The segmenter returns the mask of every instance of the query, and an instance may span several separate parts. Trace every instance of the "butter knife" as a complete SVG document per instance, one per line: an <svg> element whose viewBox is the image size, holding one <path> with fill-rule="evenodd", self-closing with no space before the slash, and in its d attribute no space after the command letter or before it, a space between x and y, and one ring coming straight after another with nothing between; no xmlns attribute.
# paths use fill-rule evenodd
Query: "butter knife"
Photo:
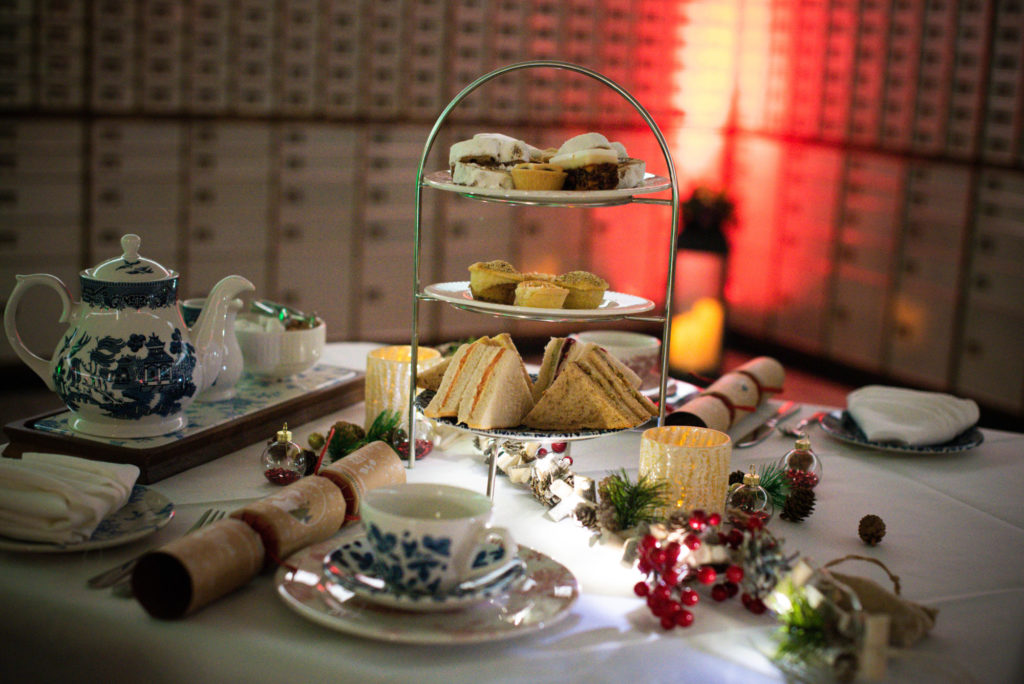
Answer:
<svg viewBox="0 0 1024 684"><path fill-rule="evenodd" d="M800 407L796 405L794 401L787 401L778 408L776 412L769 417L765 422L759 425L742 437L736 440L735 445L736 448L744 448L756 445L768 437L774 431L775 427L779 422L788 418L794 415L800 411Z"/></svg>

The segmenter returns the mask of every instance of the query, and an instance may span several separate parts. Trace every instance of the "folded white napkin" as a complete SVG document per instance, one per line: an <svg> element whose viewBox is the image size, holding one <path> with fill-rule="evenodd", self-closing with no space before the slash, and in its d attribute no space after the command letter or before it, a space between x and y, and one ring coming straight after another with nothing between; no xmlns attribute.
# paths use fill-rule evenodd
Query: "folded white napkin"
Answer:
<svg viewBox="0 0 1024 684"><path fill-rule="evenodd" d="M978 405L972 400L958 398L948 394L876 385L870 385L851 392L847 398L847 410L869 440L880 442L893 442L916 446L940 444L950 440L977 422L979 417Z"/></svg>
<svg viewBox="0 0 1024 684"><path fill-rule="evenodd" d="M24 453L21 459L0 458L0 535L23 540L59 543L73 543L88 540L98 525L107 515L120 509L127 501L139 474L139 468L133 465L98 462L75 457L44 453Z"/></svg>

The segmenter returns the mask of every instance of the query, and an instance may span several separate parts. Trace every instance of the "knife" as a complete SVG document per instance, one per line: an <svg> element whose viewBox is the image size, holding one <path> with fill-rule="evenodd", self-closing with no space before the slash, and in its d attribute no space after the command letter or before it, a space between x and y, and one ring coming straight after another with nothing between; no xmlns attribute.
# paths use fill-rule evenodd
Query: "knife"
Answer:
<svg viewBox="0 0 1024 684"><path fill-rule="evenodd" d="M735 442L735 447L740 448L744 448L756 445L768 437L779 422L786 419L799 412L800 408L792 401L787 401L779 407L775 413L770 416L766 421L749 432Z"/></svg>

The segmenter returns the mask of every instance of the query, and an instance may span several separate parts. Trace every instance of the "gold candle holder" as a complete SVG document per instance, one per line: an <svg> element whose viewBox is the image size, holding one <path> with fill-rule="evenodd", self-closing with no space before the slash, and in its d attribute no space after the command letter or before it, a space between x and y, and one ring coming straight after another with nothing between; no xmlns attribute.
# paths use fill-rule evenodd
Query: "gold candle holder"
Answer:
<svg viewBox="0 0 1024 684"><path fill-rule="evenodd" d="M408 410L410 375L411 345L398 345L375 349L368 353L365 381L365 412L364 428L368 429L382 410L397 410L402 417L401 427L408 429ZM417 357L418 373L440 360L440 353L435 349L427 347L419 347Z"/></svg>
<svg viewBox="0 0 1024 684"><path fill-rule="evenodd" d="M639 465L639 475L654 481L664 481L667 485L667 507L660 513L665 514L677 509L685 510L702 509L709 512L723 513L726 499L732 445L728 434L712 429L686 426L666 426L647 429L642 435Z"/></svg>

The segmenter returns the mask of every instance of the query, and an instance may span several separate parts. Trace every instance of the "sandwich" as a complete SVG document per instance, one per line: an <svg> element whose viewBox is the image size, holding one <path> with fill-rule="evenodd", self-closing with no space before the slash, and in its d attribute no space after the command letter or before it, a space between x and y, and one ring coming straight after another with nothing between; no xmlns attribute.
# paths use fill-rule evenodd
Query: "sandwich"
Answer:
<svg viewBox="0 0 1024 684"><path fill-rule="evenodd" d="M599 384L575 361L565 367L554 382L546 389L541 398L527 414L523 421L528 427L546 430L614 429L627 429L640 423L632 415L619 406L604 392Z"/></svg>
<svg viewBox="0 0 1024 684"><path fill-rule="evenodd" d="M435 395L424 409L424 416L430 418L453 417L457 416L461 397L474 370L480 359L488 337L482 337L473 342L462 345L455 353L448 364Z"/></svg>
<svg viewBox="0 0 1024 684"><path fill-rule="evenodd" d="M502 346L485 345L462 394L458 408L458 421L474 429L489 429L518 426L533 406L532 393L521 357L514 351Z"/></svg>
<svg viewBox="0 0 1024 684"><path fill-rule="evenodd" d="M471 139L458 142L451 146L449 156L449 165L453 183L473 187L513 189L514 185L511 168L523 163L540 162L541 151L521 140L500 133L481 133L474 135Z"/></svg>
<svg viewBox="0 0 1024 684"><path fill-rule="evenodd" d="M541 394L550 386L566 364L589 355L600 356L605 364L613 368L616 374L622 377L627 384L636 390L642 385L642 379L633 371L601 347L593 343L580 342L572 338L555 337L550 339L545 348L543 357L537 380L533 387L535 401L539 399Z"/></svg>
<svg viewBox="0 0 1024 684"><path fill-rule="evenodd" d="M532 405L532 382L512 339L506 332L493 337L483 337L459 347L449 361L438 386L435 395L424 409L424 415L429 418L453 417L477 429L517 426ZM503 384L507 385L508 397L504 398L494 391ZM463 398L471 395L476 397L463 407ZM478 392L480 384L488 384L482 396ZM529 405L522 409L524 391ZM504 352L498 361L495 349ZM513 418L515 422L497 425ZM510 378L510 373L519 377ZM508 406L498 406L502 402Z"/></svg>

